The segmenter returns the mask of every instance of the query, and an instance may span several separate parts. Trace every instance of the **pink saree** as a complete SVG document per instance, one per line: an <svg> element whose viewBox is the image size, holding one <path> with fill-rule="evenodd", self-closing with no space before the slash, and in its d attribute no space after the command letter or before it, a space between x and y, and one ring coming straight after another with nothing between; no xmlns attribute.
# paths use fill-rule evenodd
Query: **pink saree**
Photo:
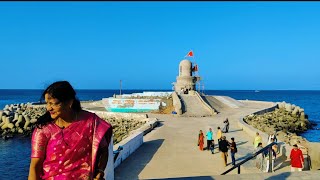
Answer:
<svg viewBox="0 0 320 180"><path fill-rule="evenodd" d="M40 129L36 128L33 133L32 138L32 145L31 158L44 158L42 179L53 179L57 180L64 179L93 179L96 161L96 158L99 147L103 148L109 145L112 134L112 128L110 124L103 120L93 113L85 112L83 118L62 129L52 122Z"/></svg>

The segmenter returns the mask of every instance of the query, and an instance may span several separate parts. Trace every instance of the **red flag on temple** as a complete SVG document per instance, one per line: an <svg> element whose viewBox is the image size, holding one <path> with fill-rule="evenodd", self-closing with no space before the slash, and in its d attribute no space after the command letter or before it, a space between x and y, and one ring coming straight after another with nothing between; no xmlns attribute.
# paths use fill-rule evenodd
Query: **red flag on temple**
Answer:
<svg viewBox="0 0 320 180"><path fill-rule="evenodd" d="M192 69L193 73L194 72L198 71L198 66L196 64Z"/></svg>
<svg viewBox="0 0 320 180"><path fill-rule="evenodd" d="M192 50L185 56L188 57L193 57L193 51Z"/></svg>
<svg viewBox="0 0 320 180"><path fill-rule="evenodd" d="M198 71L198 66L196 65L195 64L194 71Z"/></svg>

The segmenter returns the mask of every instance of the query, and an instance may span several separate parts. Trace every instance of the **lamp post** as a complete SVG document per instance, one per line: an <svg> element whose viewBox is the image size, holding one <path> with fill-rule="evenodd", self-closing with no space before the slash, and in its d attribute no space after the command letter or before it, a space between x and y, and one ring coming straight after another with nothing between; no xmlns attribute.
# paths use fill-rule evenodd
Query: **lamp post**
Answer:
<svg viewBox="0 0 320 180"><path fill-rule="evenodd" d="M120 80L120 97L121 95L122 91L121 93L122 84L122 80Z"/></svg>

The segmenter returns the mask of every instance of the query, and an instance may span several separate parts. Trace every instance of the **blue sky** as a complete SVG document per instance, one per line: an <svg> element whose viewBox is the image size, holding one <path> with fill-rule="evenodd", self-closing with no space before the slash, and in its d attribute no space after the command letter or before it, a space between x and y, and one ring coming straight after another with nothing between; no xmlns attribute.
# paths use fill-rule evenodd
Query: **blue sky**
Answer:
<svg viewBox="0 0 320 180"><path fill-rule="evenodd" d="M57 80L69 80L76 89L118 89L120 78L124 89L170 89L178 74L178 64L192 48L195 56L191 61L198 63L200 76L202 76L205 89L220 90L320 90L320 22L320 2L0 2L0 58L1 78L0 89L42 89L49 84Z"/></svg>

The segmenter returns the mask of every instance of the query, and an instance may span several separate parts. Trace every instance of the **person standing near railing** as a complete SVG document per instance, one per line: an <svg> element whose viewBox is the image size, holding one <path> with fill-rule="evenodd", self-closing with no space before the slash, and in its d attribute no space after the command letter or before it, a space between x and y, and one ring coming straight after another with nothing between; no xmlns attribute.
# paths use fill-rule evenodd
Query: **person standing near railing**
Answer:
<svg viewBox="0 0 320 180"><path fill-rule="evenodd" d="M273 173L274 171L274 164L276 157L277 145L275 144L271 147L272 158L271 167ZM269 172L269 161L270 161L269 157L270 157L269 155L270 151L268 151L268 153L266 157L266 172ZM275 139L271 138L271 140L270 144L273 142L275 142Z"/></svg>
<svg viewBox="0 0 320 180"><path fill-rule="evenodd" d="M256 167L261 171L263 171L264 154L264 152L260 153L260 154L256 156ZM258 145L257 149L256 147L256 152L261 151L259 150L263 149L261 141Z"/></svg>
<svg viewBox="0 0 320 180"><path fill-rule="evenodd" d="M302 152L298 147L297 144L294 144L290 154L291 164L291 172L293 172L297 170L301 172L304 167L304 160Z"/></svg>
<svg viewBox="0 0 320 180"><path fill-rule="evenodd" d="M268 144L269 144L274 141L270 140L273 138L275 143L276 141L277 143L277 138L274 132L273 132L269 134L268 139Z"/></svg>
<svg viewBox="0 0 320 180"><path fill-rule="evenodd" d="M235 164L235 153L237 153L237 147L234 139L232 136L230 146L230 151L232 163L233 167Z"/></svg>
<svg viewBox="0 0 320 180"><path fill-rule="evenodd" d="M253 143L255 150L257 148L259 143L262 143L262 139L258 132L256 132L256 137L254 139Z"/></svg>

